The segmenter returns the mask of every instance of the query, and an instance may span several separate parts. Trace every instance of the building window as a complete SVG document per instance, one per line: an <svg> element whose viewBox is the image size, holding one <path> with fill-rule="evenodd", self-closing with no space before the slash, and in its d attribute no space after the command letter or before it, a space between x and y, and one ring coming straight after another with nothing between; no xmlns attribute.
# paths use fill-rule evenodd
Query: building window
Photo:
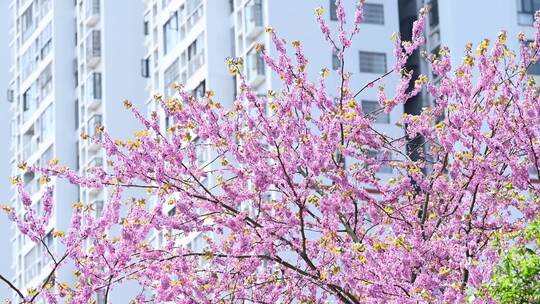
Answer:
<svg viewBox="0 0 540 304"><path fill-rule="evenodd" d="M185 5L186 7L186 16L190 16L193 12L197 10L202 3L202 0L187 0Z"/></svg>
<svg viewBox="0 0 540 304"><path fill-rule="evenodd" d="M174 13L163 26L164 49L164 53L167 54L178 42L179 31L178 30L178 16L177 12L174 12Z"/></svg>
<svg viewBox="0 0 540 304"><path fill-rule="evenodd" d="M262 0L251 0L246 6L246 22L245 20L246 32L248 33L254 29L258 27L262 27L263 23L263 19Z"/></svg>
<svg viewBox="0 0 540 304"><path fill-rule="evenodd" d="M540 62L538 62L534 64L531 64L527 70L527 73L530 75L540 75ZM531 44L535 44L533 40L530 40L526 42L529 47ZM535 46L536 50L538 50L538 46Z"/></svg>
<svg viewBox="0 0 540 304"><path fill-rule="evenodd" d="M92 58L96 57L100 57L101 55L101 39L100 31L98 30L93 30L87 38L86 43L86 58L89 62Z"/></svg>
<svg viewBox="0 0 540 304"><path fill-rule="evenodd" d="M336 21L338 20L337 15L337 9L336 0L329 0L329 4L330 10L329 8L330 16L330 20Z"/></svg>
<svg viewBox="0 0 540 304"><path fill-rule="evenodd" d="M383 4L366 3L364 6L364 22L368 24L380 24L380 25L384 24L384 9Z"/></svg>
<svg viewBox="0 0 540 304"><path fill-rule="evenodd" d="M24 92L22 97L23 105L23 111L27 111L30 110L32 104L33 94L33 88L32 86Z"/></svg>
<svg viewBox="0 0 540 304"><path fill-rule="evenodd" d="M149 78L150 76L150 57L148 57L146 58L141 60L141 76L145 78Z"/></svg>
<svg viewBox="0 0 540 304"><path fill-rule="evenodd" d="M98 114L94 114L88 121L87 131L89 136L93 137L98 136L96 137L101 137L101 133L98 133L97 130L99 127L103 126L102 123L102 116Z"/></svg>
<svg viewBox="0 0 540 304"><path fill-rule="evenodd" d="M49 138L52 136L53 130L53 125L54 121L53 116L53 108L51 104L42 114L40 118L40 137L42 142L44 142Z"/></svg>
<svg viewBox="0 0 540 304"><path fill-rule="evenodd" d="M85 3L85 17L87 18L94 15L98 15L100 12L100 0L86 0Z"/></svg>
<svg viewBox="0 0 540 304"><path fill-rule="evenodd" d="M202 168L206 165L209 160L207 153L208 152L207 145L204 141L199 138L196 138L194 142L195 149L196 155L196 163L198 168Z"/></svg>
<svg viewBox="0 0 540 304"><path fill-rule="evenodd" d="M517 0L517 4L518 24L523 25L532 25L534 21L534 15L537 10L540 10L540 0Z"/></svg>
<svg viewBox="0 0 540 304"><path fill-rule="evenodd" d="M149 21L145 20L143 23L143 30L144 36L148 36L149 34Z"/></svg>
<svg viewBox="0 0 540 304"><path fill-rule="evenodd" d="M104 205L104 201L102 200L98 200L94 202L94 205L96 217L97 218L101 217L103 211Z"/></svg>
<svg viewBox="0 0 540 304"><path fill-rule="evenodd" d="M256 49L252 49L248 52L247 57L247 76L248 80L253 82L254 81L260 79L262 80L262 78L265 74L265 66L263 58L254 50Z"/></svg>
<svg viewBox="0 0 540 304"><path fill-rule="evenodd" d="M341 68L341 61L337 54L338 53L334 50L332 54L332 69L335 70L340 70Z"/></svg>
<svg viewBox="0 0 540 304"><path fill-rule="evenodd" d="M374 123L378 123L383 124L387 124L391 121L390 120L389 114L379 110L382 109L377 101L363 100L362 101L362 109L365 115L374 115L375 117ZM376 111L378 111L375 115Z"/></svg>
<svg viewBox="0 0 540 304"><path fill-rule="evenodd" d="M39 246L34 246L24 257L24 274L25 282L29 282L32 279L38 275L41 268L41 258L39 255Z"/></svg>
<svg viewBox="0 0 540 304"><path fill-rule="evenodd" d="M429 25L433 28L437 26L438 26L439 22L438 2L438 0L430 0L429 3L430 8L431 7L429 15L428 13L429 21Z"/></svg>
<svg viewBox="0 0 540 304"><path fill-rule="evenodd" d="M205 93L205 80L201 81L203 82L198 83L200 84L193 90L193 95L196 97L203 97Z"/></svg>
<svg viewBox="0 0 540 304"><path fill-rule="evenodd" d="M79 126L79 101L77 98L75 101L75 113L74 111L75 117L75 130L78 130Z"/></svg>
<svg viewBox="0 0 540 304"><path fill-rule="evenodd" d="M34 15L34 3L31 3L25 11L21 16L21 29L23 41L25 41L32 33L35 28Z"/></svg>
<svg viewBox="0 0 540 304"><path fill-rule="evenodd" d="M40 76L39 78L40 88L40 97L42 101L52 90L52 69L51 65L48 65L43 71Z"/></svg>
<svg viewBox="0 0 540 304"><path fill-rule="evenodd" d="M360 51L359 54L360 72L367 73L386 73L386 54L384 53L368 52L364 51Z"/></svg>
<svg viewBox="0 0 540 304"><path fill-rule="evenodd" d="M101 73L92 73L90 77L88 78L86 87L87 87L86 91L88 94L88 98L91 99L98 99L98 100L102 98L102 80Z"/></svg>
<svg viewBox="0 0 540 304"><path fill-rule="evenodd" d="M172 86L174 82L178 81L179 77L179 62L177 58L169 67L165 70L164 75L165 89L164 87L165 96L168 97L174 95L174 90Z"/></svg>
<svg viewBox="0 0 540 304"><path fill-rule="evenodd" d="M40 60L44 60L46 56L50 53L52 46L52 27L51 23L49 23L40 34L38 39L40 47Z"/></svg>
<svg viewBox="0 0 540 304"><path fill-rule="evenodd" d="M105 293L103 290L101 290L97 292L96 299L96 304L106 304Z"/></svg>
<svg viewBox="0 0 540 304"><path fill-rule="evenodd" d="M368 150L367 155L365 155L369 158L378 160L378 162L380 165L379 173L392 173L393 169L389 164L390 157L387 156L386 153L382 153L381 151L372 150Z"/></svg>
<svg viewBox="0 0 540 304"><path fill-rule="evenodd" d="M14 90L12 89L8 89L7 92L7 100L10 104L11 103L14 101Z"/></svg>
<svg viewBox="0 0 540 304"><path fill-rule="evenodd" d="M205 46L204 37L204 31L188 46L187 52L188 70L188 77L190 77L203 65L205 61L204 50Z"/></svg>
<svg viewBox="0 0 540 304"><path fill-rule="evenodd" d="M188 51L187 53L188 57L188 61L190 61L198 54L197 45L197 40L199 39L197 39L191 43L188 47Z"/></svg>
<svg viewBox="0 0 540 304"><path fill-rule="evenodd" d="M50 146L42 155L40 159L40 166L44 167L48 166L49 162L54 158L53 155L53 146Z"/></svg>

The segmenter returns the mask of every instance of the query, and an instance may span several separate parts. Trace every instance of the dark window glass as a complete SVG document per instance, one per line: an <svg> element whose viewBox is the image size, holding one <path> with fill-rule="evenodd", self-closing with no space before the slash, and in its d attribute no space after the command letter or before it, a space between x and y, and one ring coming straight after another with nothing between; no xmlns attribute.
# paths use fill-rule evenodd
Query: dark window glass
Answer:
<svg viewBox="0 0 540 304"><path fill-rule="evenodd" d="M367 73L386 73L386 54L384 53L368 52L364 51L360 51L359 56L360 72Z"/></svg>
<svg viewBox="0 0 540 304"><path fill-rule="evenodd" d="M337 8L336 1L334 0L329 0L329 4L330 10L329 9L330 15L330 20L331 20L335 21L339 19L337 19Z"/></svg>
<svg viewBox="0 0 540 304"><path fill-rule="evenodd" d="M384 8L382 4L365 3L364 8L364 23L371 24L380 24L380 25L384 24Z"/></svg>

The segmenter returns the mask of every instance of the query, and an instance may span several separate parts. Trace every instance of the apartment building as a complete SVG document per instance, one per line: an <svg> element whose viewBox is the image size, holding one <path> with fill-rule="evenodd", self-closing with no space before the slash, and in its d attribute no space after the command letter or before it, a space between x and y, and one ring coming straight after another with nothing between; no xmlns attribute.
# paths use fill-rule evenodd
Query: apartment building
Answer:
<svg viewBox="0 0 540 304"><path fill-rule="evenodd" d="M142 25L143 15L143 4L137 1L121 0L110 1L96 0L11 0L7 13L11 14L12 23L9 33L9 44L12 60L9 72L8 98L11 110L11 175L21 174L16 165L24 161L29 165L45 165L54 158L59 159L61 163L85 173L86 167L107 166L103 161L103 153L95 144L80 139L80 133L95 135L96 126L104 126L116 138L131 136L138 126L131 114L123 109L123 100L127 99L136 104L142 104L145 99L144 80L139 71L139 61L144 53ZM12 268L14 285L24 291L43 282L50 270L50 260L45 253L44 246L36 245L13 228L12 240L13 254ZM64 230L70 225L72 202L79 201L93 204L97 217L107 196L106 191L78 189L66 181L53 179L55 206L48 232L53 229ZM44 187L40 184L38 174L25 173L22 177L26 189L31 195L36 208L40 210L40 200ZM61 252L61 246L49 233L45 241L55 251ZM21 203L13 190L11 202L22 216ZM68 266L59 276L69 281L74 281Z"/></svg>
<svg viewBox="0 0 540 304"><path fill-rule="evenodd" d="M199 95L211 88L224 103L234 100L237 87L237 79L226 72L225 57L243 57L245 64L245 74L253 87L264 96L269 88L279 89L282 81L264 66L262 59L255 51L254 47L258 42L270 46L270 39L263 29L267 26L271 26L288 41L300 40L310 61L309 71L314 79L323 67L339 69L339 62L320 33L313 14L316 7L321 6L326 7L326 14L329 24L335 28L337 23L335 4L331 1L303 1L293 2L281 0L272 1L256 0L207 1L203 0L145 0L145 19L144 23L146 55L142 61L143 75L148 78L146 88L150 97L155 93L163 93L165 98L174 96L173 83L181 83L188 89ZM346 69L354 74L352 82L360 85L369 82L393 66L391 35L399 29L397 1L368 0L365 7L366 21L359 39L355 41L346 56ZM401 114L399 109L387 116L382 116L377 120L385 131L396 132L397 128L393 127L392 121L396 121ZM365 96L364 104L369 108L377 107L373 102L375 96L373 92ZM354 12L354 1L346 1L347 12ZM337 77L327 86L331 88L338 86ZM155 110L155 104L148 102L148 112ZM294 24L302 24L301 32Z"/></svg>
<svg viewBox="0 0 540 304"><path fill-rule="evenodd" d="M74 119L72 103L74 94L74 83L71 66L74 55L74 38L75 29L73 25L73 1L39 0L14 0L8 4L12 22L9 34L9 44L12 59L9 74L8 99L11 109L11 175L21 174L16 165L24 161L31 165L38 164L43 166L55 157L61 159L65 164L75 167L76 153L74 132L64 132L74 128ZM12 267L14 284L23 291L44 281L50 260L44 253L44 246L36 245L13 228L12 240L13 256ZM56 204L68 206L77 199L76 189L65 182L55 180L51 182L55 187ZM22 178L26 190L30 193L36 208L40 210L40 198L45 187L40 184L38 175L33 173L25 173ZM51 222L48 228L67 226L69 222L69 208L56 208L53 213ZM23 213L20 200L14 190L10 201L22 217ZM53 248L58 248L59 244L49 235L45 241Z"/></svg>
<svg viewBox="0 0 540 304"><path fill-rule="evenodd" d="M498 33L503 30L508 32L508 45L511 50L519 50L518 33L524 33L529 40L534 40L535 32L533 25L535 12L540 9L540 1L532 0L479 0L475 1L457 0L399 0L400 29L405 39L409 39L413 21L416 17L419 9L428 4L431 9L425 31L426 41L425 47L420 50L432 54L437 54L441 48L448 47L452 56L452 66L455 67L461 63L466 44L470 42L476 47L483 39L488 39L493 42L497 40ZM429 107L434 103L424 90L423 92L409 101L404 107L405 112L411 114L418 114L423 107ZM414 75L424 74L437 81L424 59L421 58L420 52L416 52L408 62L407 68L414 70ZM418 151L416 147L422 144L422 138L411 139L409 150ZM529 70L529 75L540 76L540 64L535 64ZM415 152L411 156L416 159L419 153Z"/></svg>
<svg viewBox="0 0 540 304"><path fill-rule="evenodd" d="M452 55L452 63L454 67L461 62L465 45L469 42L476 46L485 38L495 42L498 34L503 30L508 31L508 46L514 50L518 50L517 34L523 32L529 40L534 40L535 32L533 26L535 12L540 9L540 1L530 0L480 0L476 1L454 0L399 0L400 27L406 38L411 29L411 25L419 9L425 5L429 5L431 9L426 30L426 41L425 50L430 53L435 54L443 47L448 47ZM405 106L408 113L417 113L424 106L429 106L431 102L425 95L420 95L412 102ZM418 54L409 62L409 68L414 69L417 74L422 73L430 76L428 68ZM540 75L540 65L535 65L528 72L532 75Z"/></svg>
<svg viewBox="0 0 540 304"><path fill-rule="evenodd" d="M317 79L322 68L340 69L340 62L320 33L314 14L315 7L324 6L327 23L335 29L337 24L335 1L236 0L226 1L196 0L143 0L145 5L144 26L146 55L141 62L141 72L147 78L146 89L148 93L147 112L161 111L152 100L153 94L161 94L165 99L176 95L172 84L179 83L195 95L200 96L211 89L222 104L229 107L236 98L239 79L228 73L225 58L230 57L241 57L244 61L244 73L250 85L261 95L265 97L269 89L279 91L282 87L282 80L268 69L255 49L255 44L264 44L273 55L277 51L272 48L269 35L265 33L264 28L270 26L287 41L300 40L310 62L308 71L312 79ZM373 80L393 67L391 35L399 29L398 1L371 0L365 3L365 23L359 36L345 55L346 71L353 72L352 83L358 88ZM394 124L404 111L402 106L387 114L382 113L376 120L376 128L388 134L402 134L402 130ZM367 111L373 111L379 108L375 91L369 91L362 95L360 100ZM192 233L179 242L199 251L203 249L204 241L199 233ZM328 86L336 98L340 79L334 75L329 77ZM210 151L199 148L198 156L202 165L213 158ZM354 12L355 1L344 1L348 12ZM152 240L157 247L162 240L162 234L156 234ZM161 115L163 128L168 128L172 122ZM396 79L392 76L384 82L391 88ZM214 181L210 173L205 181L211 186ZM172 206L166 212L172 215L175 211ZM383 168L382 175L392 172ZM211 167L206 165L209 172Z"/></svg>

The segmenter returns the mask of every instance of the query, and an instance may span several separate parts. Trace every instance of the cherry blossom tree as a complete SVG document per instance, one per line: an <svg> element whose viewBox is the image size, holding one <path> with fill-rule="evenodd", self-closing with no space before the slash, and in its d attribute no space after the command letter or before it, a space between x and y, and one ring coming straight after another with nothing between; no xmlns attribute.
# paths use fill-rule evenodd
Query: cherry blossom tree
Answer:
<svg viewBox="0 0 540 304"><path fill-rule="evenodd" d="M51 273L44 282L30 290L19 290L2 276L24 303L42 299L53 304L70 298L70 303L87 303L99 293L110 301L110 292L127 281L136 281L141 291L133 302L216 303L220 302L289 303L415 303L494 302L487 287L506 242L494 242L520 229L536 218L540 205L538 177L540 150L540 101L534 79L527 75L527 68L537 62L540 22L535 21L536 34L531 44L523 34L518 37L520 48L514 52L507 47L508 34L501 31L496 42L484 40L476 47L466 45L461 63L452 67L449 49L444 48L437 54L423 56L433 72L433 79L425 75L415 76L405 67L409 57L423 46L426 10L422 10L414 23L411 42L395 37L395 65L390 71L362 87L353 86L344 56L361 27L363 2L359 2L353 18L347 23L342 1L337 1L338 28L335 34L324 21L322 7L314 11L323 36L341 60L340 81L337 101L330 97L333 88L327 88L329 69L323 68L315 80L306 72L309 64L299 40L288 45L271 27L266 29L276 51L256 46L265 63L283 82L283 90L269 91L265 98L256 94L241 72L243 63L239 57L226 60L230 72L240 79L238 99L229 106L220 104L209 90L203 98L192 97L181 85L176 85L177 96L165 99L157 94L154 99L173 122L167 130L160 126L161 117L156 112L146 117L127 100L123 103L145 127L130 140L113 139L101 126L96 137L86 138L100 144L107 156L107 168L93 168L84 176L54 160L45 168L20 164L21 169L42 174L45 185L52 179L65 179L84 188L108 189L110 193L101 216L96 218L89 202L75 202L71 227L67 231L53 230L53 237L63 245L62 250L52 252L45 241L46 227L54 207L51 186L42 199L44 212L37 213L19 177L13 179L21 198L24 217L10 206L3 207L20 231L36 243L42 243L50 257ZM417 115L404 114L399 123L404 132L396 137L381 133L373 126L377 114L399 107L424 90L434 104ZM381 109L366 113L356 100L369 90L376 90ZM69 263L75 267L72 283L55 274ZM397 75L399 83L393 88L380 86L389 74ZM382 178L380 172L384 168L392 168L391 178ZM199 161L200 150L212 156L205 162ZM413 137L421 144L406 148ZM195 235L200 246L189 245ZM143 194L131 194L136 189L147 191ZM368 151L378 151L376 158Z"/></svg>

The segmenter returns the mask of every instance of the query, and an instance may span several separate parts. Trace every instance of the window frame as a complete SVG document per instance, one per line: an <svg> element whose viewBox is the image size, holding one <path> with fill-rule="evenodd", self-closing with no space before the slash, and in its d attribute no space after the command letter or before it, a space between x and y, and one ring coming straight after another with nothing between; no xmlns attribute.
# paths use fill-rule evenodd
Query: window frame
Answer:
<svg viewBox="0 0 540 304"><path fill-rule="evenodd" d="M387 54L382 52L365 51L361 50L359 52L359 71L362 73L383 74L387 72L388 70ZM374 55L380 56L382 57L384 62L384 66L381 70L377 69L377 65L372 64L372 69L370 70L363 69L362 58L363 58L362 54L371 56ZM369 60L372 61L374 60Z"/></svg>
<svg viewBox="0 0 540 304"><path fill-rule="evenodd" d="M364 22L365 24L380 25L384 25L385 23L384 5L381 3L365 3L364 6ZM368 20L367 13L366 15L366 10L368 7L372 7L373 8L378 7L376 8L381 8L382 15L381 16L381 22L371 21L373 20Z"/></svg>
<svg viewBox="0 0 540 304"><path fill-rule="evenodd" d="M169 53L179 42L179 26L178 11L174 11L169 18L163 25L162 29L163 37L163 50L165 55Z"/></svg>

